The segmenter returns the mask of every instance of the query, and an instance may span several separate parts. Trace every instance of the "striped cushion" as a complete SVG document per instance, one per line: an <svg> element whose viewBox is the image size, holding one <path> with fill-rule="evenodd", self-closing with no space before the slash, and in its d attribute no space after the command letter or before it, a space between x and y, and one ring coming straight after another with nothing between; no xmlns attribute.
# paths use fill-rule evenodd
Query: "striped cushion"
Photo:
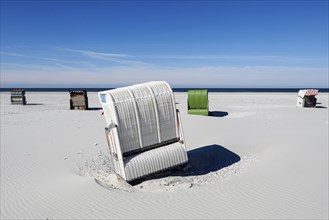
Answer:
<svg viewBox="0 0 329 220"><path fill-rule="evenodd" d="M186 163L188 160L185 148L181 143L177 142L172 144L157 148L135 155L126 157L124 161L125 172L126 176L126 180L129 181L157 172L182 164Z"/></svg>

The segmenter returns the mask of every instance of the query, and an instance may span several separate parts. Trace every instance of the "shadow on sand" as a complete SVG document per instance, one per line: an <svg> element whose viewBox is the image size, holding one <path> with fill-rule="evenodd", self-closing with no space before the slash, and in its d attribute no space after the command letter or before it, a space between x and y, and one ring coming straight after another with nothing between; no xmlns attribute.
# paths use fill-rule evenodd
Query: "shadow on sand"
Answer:
<svg viewBox="0 0 329 220"><path fill-rule="evenodd" d="M26 105L34 106L41 105L45 105L41 103L26 103Z"/></svg>
<svg viewBox="0 0 329 220"><path fill-rule="evenodd" d="M209 116L214 117L224 117L228 115L228 112L222 111L209 111Z"/></svg>
<svg viewBox="0 0 329 220"><path fill-rule="evenodd" d="M135 185L147 180L155 179L172 176L189 176L204 175L222 169L231 165L241 160L240 156L225 148L219 145L215 144L214 145L210 145L191 150L187 152L189 161L185 165L163 172L131 182L130 183L131 185Z"/></svg>
<svg viewBox="0 0 329 220"><path fill-rule="evenodd" d="M215 144L214 145L210 145L191 150L187 152L189 160L189 162L186 166L183 172L179 172L176 174L184 176L199 175L204 175L221 169L231 165L237 162L241 159L238 155L227 149L219 145Z"/></svg>
<svg viewBox="0 0 329 220"><path fill-rule="evenodd" d="M323 103L319 102L316 102L316 107L314 108L326 108L324 109L328 108L324 106L319 106Z"/></svg>
<svg viewBox="0 0 329 220"><path fill-rule="evenodd" d="M102 108L100 107L89 107L88 110L95 111L102 110Z"/></svg>

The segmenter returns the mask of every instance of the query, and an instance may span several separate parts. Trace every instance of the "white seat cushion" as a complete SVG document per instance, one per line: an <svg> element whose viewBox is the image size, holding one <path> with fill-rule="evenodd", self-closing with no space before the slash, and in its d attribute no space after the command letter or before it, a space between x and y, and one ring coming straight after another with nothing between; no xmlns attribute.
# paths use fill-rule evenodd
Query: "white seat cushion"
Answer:
<svg viewBox="0 0 329 220"><path fill-rule="evenodd" d="M136 155L132 155L125 158L124 161L125 172L127 181L130 181L160 171L182 164L186 163L188 160L187 154L184 145L176 141L175 143L161 147L149 150Z"/></svg>

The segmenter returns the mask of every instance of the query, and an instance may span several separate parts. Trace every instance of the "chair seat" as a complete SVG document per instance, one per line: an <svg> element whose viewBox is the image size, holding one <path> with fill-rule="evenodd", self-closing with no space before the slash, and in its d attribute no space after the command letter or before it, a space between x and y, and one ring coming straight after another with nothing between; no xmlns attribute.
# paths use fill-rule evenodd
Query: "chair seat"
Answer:
<svg viewBox="0 0 329 220"><path fill-rule="evenodd" d="M132 155L124 158L124 167L127 181L131 181L151 174L171 168L185 163L188 161L187 154L184 145L176 141L175 143L161 147L146 151L136 155Z"/></svg>
<svg viewBox="0 0 329 220"><path fill-rule="evenodd" d="M189 109L188 112L188 114L203 115L208 115L209 113L207 109Z"/></svg>

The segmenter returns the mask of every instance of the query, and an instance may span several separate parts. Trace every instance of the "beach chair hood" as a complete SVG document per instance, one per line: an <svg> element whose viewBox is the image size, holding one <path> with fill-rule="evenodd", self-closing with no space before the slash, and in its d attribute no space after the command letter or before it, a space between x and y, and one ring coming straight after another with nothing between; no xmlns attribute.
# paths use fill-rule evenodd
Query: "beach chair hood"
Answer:
<svg viewBox="0 0 329 220"><path fill-rule="evenodd" d="M302 98L304 98L306 96L314 96L318 95L318 90L316 89L308 89L306 90L299 90L298 95L299 96Z"/></svg>

